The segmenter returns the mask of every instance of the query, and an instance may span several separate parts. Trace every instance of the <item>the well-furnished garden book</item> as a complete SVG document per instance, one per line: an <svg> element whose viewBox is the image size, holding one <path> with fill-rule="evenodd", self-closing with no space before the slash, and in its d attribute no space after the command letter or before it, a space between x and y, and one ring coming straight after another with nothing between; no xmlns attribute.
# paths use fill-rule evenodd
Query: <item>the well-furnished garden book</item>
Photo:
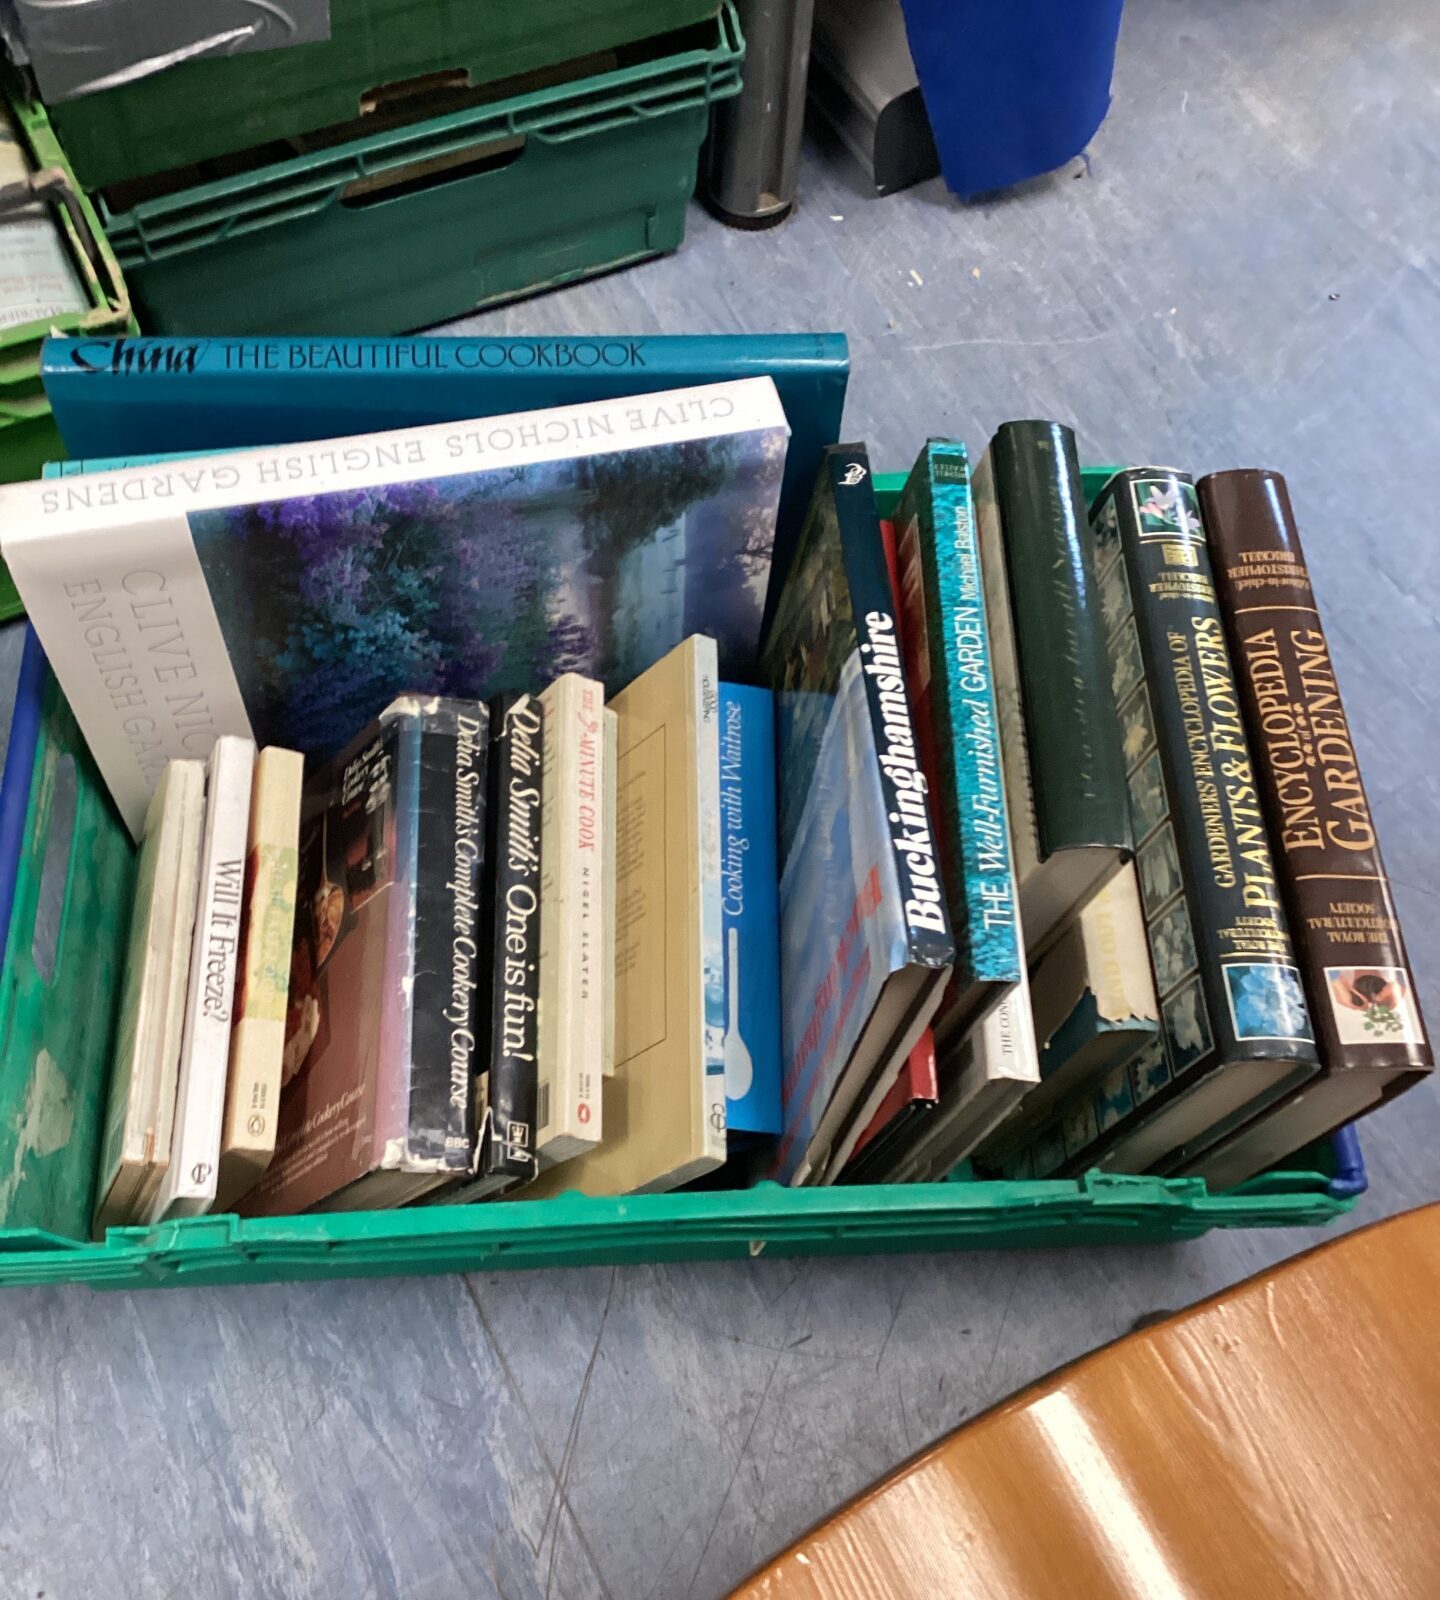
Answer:
<svg viewBox="0 0 1440 1600"><path fill-rule="evenodd" d="M1114 1171L1141 1171L1186 1160L1314 1077L1318 1059L1280 896L1193 483L1186 473L1143 466L1112 475L1093 502L1091 521L1113 690L1119 714L1141 894L1161 1016L1163 1057L1136 1081L1143 1093L1086 1152L1085 1160Z"/></svg>
<svg viewBox="0 0 1440 1600"><path fill-rule="evenodd" d="M224 736L215 742L207 763L205 822L176 1099L172 1158L145 1220L153 1222L207 1212L214 1202L224 1119L237 970L245 902L245 873L255 751L250 740Z"/></svg>
<svg viewBox="0 0 1440 1600"><path fill-rule="evenodd" d="M303 760L297 752L270 746L256 756L250 804L241 939L238 955L225 1108L213 1210L226 1212L257 1181L274 1154L295 914Z"/></svg>
<svg viewBox="0 0 1440 1600"><path fill-rule="evenodd" d="M536 1147L543 848L543 783L545 719L538 695L516 692L495 698L488 705L491 739L488 763L486 868L481 912L476 1021L477 1052L475 1088L477 1143L474 1177L448 1186L436 1197L440 1203L467 1203L500 1194L533 1178L538 1170Z"/></svg>
<svg viewBox="0 0 1440 1600"><path fill-rule="evenodd" d="M728 1148L732 1154L747 1139L779 1136L781 1129L781 1072L778 873L776 858L776 797L773 694L767 688L721 683L719 713L720 808L725 990L724 1050Z"/></svg>
<svg viewBox="0 0 1440 1600"><path fill-rule="evenodd" d="M782 334L426 337L368 338L195 338L47 339L41 349L41 378L71 457L111 457L167 451L214 451L465 420L767 376L774 381L794 442L781 493L776 559L783 570L805 514L820 449L839 439L849 368L848 343L840 332Z"/></svg>
<svg viewBox="0 0 1440 1600"><path fill-rule="evenodd" d="M1073 431L1054 421L1017 421L1001 424L974 473L973 488L1012 842L1026 957L1031 968L1064 921L1116 873L1131 854L1131 833L1118 726L1093 568L1085 501Z"/></svg>
<svg viewBox="0 0 1440 1600"><path fill-rule="evenodd" d="M604 911L604 693L599 682L571 673L556 680L538 696L544 720L539 1008L537 1042L537 1099L535 1149L542 1166L581 1155L603 1141Z"/></svg>
<svg viewBox="0 0 1440 1600"><path fill-rule="evenodd" d="M868 459L863 447L846 445L826 450L803 536L767 630L762 669L776 696L781 932L781 988L784 1130L777 1155L776 1175L791 1183L821 1181L848 1133L861 1134L938 1005L955 956L908 696Z"/></svg>
<svg viewBox="0 0 1440 1600"><path fill-rule="evenodd" d="M1251 469L1219 472L1200 480L1199 489L1219 595L1247 721L1257 780L1269 820L1276 868L1321 1055L1321 1076L1189 1168L1220 1188L1243 1180L1425 1078L1433 1069L1433 1057L1372 815L1284 478L1277 473Z"/></svg>
<svg viewBox="0 0 1440 1600"><path fill-rule="evenodd" d="M174 761L167 766L149 806L139 859L96 1184L94 1232L101 1239L108 1227L141 1222L169 1163L205 811L205 771L200 761Z"/></svg>
<svg viewBox="0 0 1440 1600"><path fill-rule="evenodd" d="M279 1122L275 1158L239 1207L245 1214L276 1215L311 1209L360 1209L400 1204L470 1171L473 1145L472 1092L479 907L484 849L487 710L477 702L402 695L336 757L307 777L302 804L299 875Z"/></svg>
<svg viewBox="0 0 1440 1600"><path fill-rule="evenodd" d="M894 517L904 628L906 672L916 702L921 761L927 778L956 953L954 979L935 1023L940 1050L1019 982L1025 964L1010 838L1008 809L980 554L972 508L967 454L962 444L934 439L924 447L907 480Z"/></svg>
<svg viewBox="0 0 1440 1600"><path fill-rule="evenodd" d="M723 1043L723 974L710 929L720 927L718 669L714 640L694 635L611 700L618 724L615 998L616 1072L603 1083L605 1140L593 1150L544 1171L519 1197L542 1198L571 1188L595 1195L666 1191L720 1168L726 1157Z"/></svg>
<svg viewBox="0 0 1440 1600"><path fill-rule="evenodd" d="M190 459L0 488L0 545L56 673L122 814L136 834L165 759L202 752L216 735L236 734L326 757L398 692L472 698L544 684L573 669L618 688L697 629L716 637L720 660L735 677L754 671L788 431L774 384L765 378L459 423Z"/></svg>
<svg viewBox="0 0 1440 1600"><path fill-rule="evenodd" d="M1039 1055L1040 1083L977 1153L978 1160L1001 1169L1073 1100L1102 1096L1111 1111L1123 1104L1126 1065L1159 1037L1158 1007L1134 863L1128 863L1071 918L1031 972L1032 1013ZM1100 1114L1098 1131L1105 1131L1112 1119Z"/></svg>

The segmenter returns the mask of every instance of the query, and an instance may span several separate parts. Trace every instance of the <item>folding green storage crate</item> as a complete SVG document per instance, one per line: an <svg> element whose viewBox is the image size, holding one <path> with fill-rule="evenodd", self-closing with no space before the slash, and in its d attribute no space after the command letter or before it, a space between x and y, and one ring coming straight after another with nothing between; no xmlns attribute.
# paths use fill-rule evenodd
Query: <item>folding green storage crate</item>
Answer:
<svg viewBox="0 0 1440 1600"><path fill-rule="evenodd" d="M594 1199L573 1194L550 1200L258 1220L209 1216L112 1231L103 1244L80 1237L93 1180L94 1146L31 1139L22 1149L12 1131L39 1125L32 1109L49 1101L78 1129L95 1127L94 1109L108 1065L108 1030L77 1015L76 996L96 989L95 975L117 957L127 918L124 905L105 915L96 883L124 888L132 850L52 680L31 670L34 743L13 740L0 800L0 820L22 790L24 823L0 997L0 1220L0 1285L69 1282L122 1288L569 1265L1093 1243L1133 1244L1194 1238L1214 1228L1321 1225L1348 1211L1354 1202L1321 1156L1263 1176L1232 1192L1211 1196L1202 1180L1089 1175L1074 1181L988 1182L957 1174L945 1183L793 1190L766 1183L751 1189ZM68 757L77 791L57 824L58 773ZM892 503L902 479L876 479L883 504ZM7 865L0 859L0 901Z"/></svg>
<svg viewBox="0 0 1440 1600"><path fill-rule="evenodd" d="M719 0L532 0L517 6L486 0L330 0L330 39L259 52L184 61L155 74L52 106L52 120L85 187L94 190L366 117L379 121L418 90L488 86L712 19Z"/></svg>
<svg viewBox="0 0 1440 1600"><path fill-rule="evenodd" d="M728 0L716 21L661 42L623 67L367 136L117 209L100 200L102 217L146 327L154 333L398 333L428 326L483 306L678 248L712 103L739 91L744 46L734 9Z"/></svg>

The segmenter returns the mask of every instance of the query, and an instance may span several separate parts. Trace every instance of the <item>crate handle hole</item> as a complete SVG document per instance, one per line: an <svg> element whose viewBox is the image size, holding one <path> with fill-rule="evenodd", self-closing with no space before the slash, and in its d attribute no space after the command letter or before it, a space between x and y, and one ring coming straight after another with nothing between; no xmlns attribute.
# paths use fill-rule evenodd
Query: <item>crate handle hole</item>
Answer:
<svg viewBox="0 0 1440 1600"><path fill-rule="evenodd" d="M526 136L513 135L411 163L386 172L360 178L345 185L340 194L340 203L348 208L357 209L416 194L435 187L503 170L517 162L525 151Z"/></svg>
<svg viewBox="0 0 1440 1600"><path fill-rule="evenodd" d="M382 113L390 114L410 110L412 102L424 102L467 91L471 88L470 71L463 67L453 67L380 84L363 91L359 98L359 112L361 116L372 116Z"/></svg>

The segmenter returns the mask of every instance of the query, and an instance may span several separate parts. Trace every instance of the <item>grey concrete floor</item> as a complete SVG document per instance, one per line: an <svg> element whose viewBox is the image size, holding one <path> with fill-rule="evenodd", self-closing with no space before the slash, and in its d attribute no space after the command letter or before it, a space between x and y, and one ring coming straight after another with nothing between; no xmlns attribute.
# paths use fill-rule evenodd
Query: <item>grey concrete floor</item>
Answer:
<svg viewBox="0 0 1440 1600"><path fill-rule="evenodd" d="M1316 1241L1306 1233L1212 1235L1188 1246L592 1270L142 1295L27 1290L6 1296L0 1351L0 1596L10 1600L143 1596L552 1600L707 1600L872 1478L1008 1392L1129 1329L1140 1315L1184 1306ZM1425 999L1440 1024L1440 876L1436 838L1440 722L1440 30L1431 0L1130 0L1111 116L1083 162L994 203L961 209L936 185L884 201L865 200L836 156L808 151L800 213L778 233L730 234L698 212L678 257L463 325L518 332L845 328L855 359L847 432L870 441L877 465L904 468L927 432L953 433L978 447L1004 417L1073 418L1090 461L1156 458L1195 468L1268 463L1289 475ZM1440 1196L1440 1096L1425 1088L1374 1119L1363 1132L1373 1185L1352 1226Z"/></svg>

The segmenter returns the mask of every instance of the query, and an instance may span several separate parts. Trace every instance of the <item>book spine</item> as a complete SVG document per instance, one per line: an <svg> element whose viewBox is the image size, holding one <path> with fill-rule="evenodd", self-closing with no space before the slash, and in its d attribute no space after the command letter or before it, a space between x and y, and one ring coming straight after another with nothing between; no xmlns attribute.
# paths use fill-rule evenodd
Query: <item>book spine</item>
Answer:
<svg viewBox="0 0 1440 1600"><path fill-rule="evenodd" d="M704 1160L718 1164L724 1163L728 1151L725 1076L725 945L722 878L719 713L720 688L714 651L696 650L697 763L696 781L699 855L698 875L701 897L702 1032L704 1064Z"/></svg>
<svg viewBox="0 0 1440 1600"><path fill-rule="evenodd" d="M542 864L543 713L536 695L514 693L491 702L490 798L485 934L480 971L488 989L479 1037L489 1046L485 1069L477 1083L477 1112L481 1125L478 1169L482 1178L506 1187L532 1178L536 1171L535 1140L537 1027L540 985L540 895Z"/></svg>
<svg viewBox="0 0 1440 1600"><path fill-rule="evenodd" d="M996 494L1003 531L1002 548L1011 607L1040 859L1062 849L1089 846L1130 847L1130 828L1115 706L1109 691L1106 643L1101 621L1075 440L1071 429L1052 422L1003 423L992 445Z"/></svg>
<svg viewBox="0 0 1440 1600"><path fill-rule="evenodd" d="M948 967L955 959L955 950L903 666L898 623L890 587L868 456L862 446L837 446L826 453L826 467L835 508L870 719L879 760L882 793L899 884L907 962L934 968Z"/></svg>
<svg viewBox="0 0 1440 1600"><path fill-rule="evenodd" d="M1151 1116L1210 1070L1244 1059L1316 1063L1316 1053L1280 898L1216 598L1194 487L1188 476L1155 467L1117 473L1097 497L1092 517L1101 605L1107 623L1111 686L1119 714L1142 898L1164 1036L1164 1082L1148 1075L1143 1101L1112 1131L1111 1144L1139 1117Z"/></svg>
<svg viewBox="0 0 1440 1600"><path fill-rule="evenodd" d="M1357 1069L1423 1074L1434 1062L1353 742L1283 476L1265 470L1219 472L1201 480L1198 492L1213 553L1217 588L1234 659L1286 908L1325 1067L1329 1073Z"/></svg>
<svg viewBox="0 0 1440 1600"><path fill-rule="evenodd" d="M406 1170L458 1174L470 1171L474 1151L473 1084L476 1056L476 996L479 985L480 892L485 840L485 777L488 719L483 704L437 699L421 701L411 952L410 1081Z"/></svg>
<svg viewBox="0 0 1440 1600"><path fill-rule="evenodd" d="M171 1164L150 1211L150 1221L205 1211L214 1199L224 1115L229 1048L233 1017L244 893L248 825L255 750L250 741L226 737L216 741L209 763L205 829L183 1034Z"/></svg>
<svg viewBox="0 0 1440 1600"><path fill-rule="evenodd" d="M604 815L602 831L603 868L602 881L603 954L602 959L603 1015L602 1032L602 1076L612 1077L616 1069L615 976L617 941L617 848L618 788L618 715L608 707L603 711L604 765Z"/></svg>
<svg viewBox="0 0 1440 1600"><path fill-rule="evenodd" d="M949 917L956 943L956 986L962 994L978 985L988 990L1018 982L1023 963L984 593L965 448L957 444L930 444L910 476L898 510L899 551L904 589L920 591L915 610L925 619L931 670L930 699L939 786L937 805L946 846Z"/></svg>

